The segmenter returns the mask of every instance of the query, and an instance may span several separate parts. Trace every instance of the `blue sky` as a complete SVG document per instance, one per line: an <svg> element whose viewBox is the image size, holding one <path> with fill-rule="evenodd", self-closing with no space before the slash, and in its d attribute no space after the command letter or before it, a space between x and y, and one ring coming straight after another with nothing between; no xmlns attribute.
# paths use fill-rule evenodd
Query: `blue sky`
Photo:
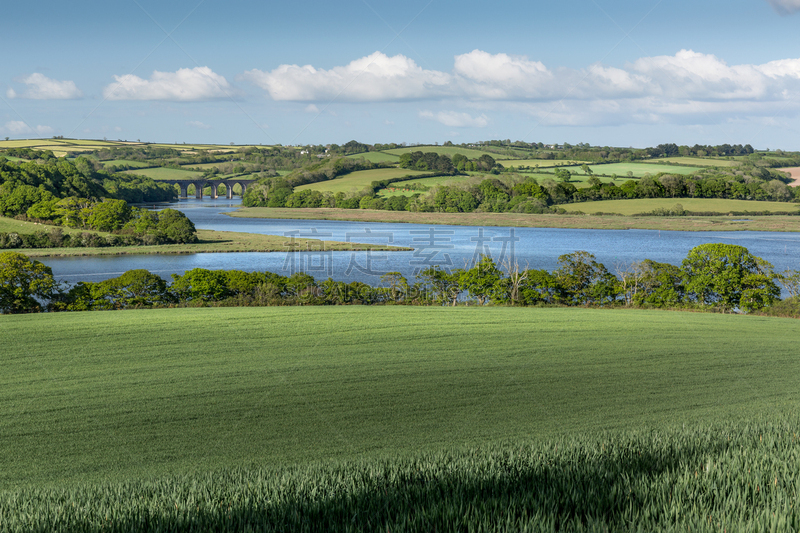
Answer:
<svg viewBox="0 0 800 533"><path fill-rule="evenodd" d="M489 3L436 1L252 2L128 0L60 2L45 0L4 6L3 59L0 70L0 137L20 138L53 136L180 142L289 144L363 142L465 142L492 139L644 146L668 142L683 144L749 143L759 148L800 150L800 38L800 0L714 0L698 3L680 0L520 2Z"/></svg>

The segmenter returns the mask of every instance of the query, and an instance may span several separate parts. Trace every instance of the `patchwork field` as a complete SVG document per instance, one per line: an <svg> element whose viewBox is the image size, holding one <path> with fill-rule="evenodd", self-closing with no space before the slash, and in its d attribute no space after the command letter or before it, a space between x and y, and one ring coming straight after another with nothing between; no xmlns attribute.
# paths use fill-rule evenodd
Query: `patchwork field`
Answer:
<svg viewBox="0 0 800 533"><path fill-rule="evenodd" d="M101 163L104 167L113 166L127 165L132 167L141 168L150 166L154 163L150 162L131 160L111 160L109 161L101 161Z"/></svg>
<svg viewBox="0 0 800 533"><path fill-rule="evenodd" d="M601 212L628 215L650 212L656 209L669 209L678 204L682 205L685 210L697 212L715 212L720 213L749 211L754 212L770 211L775 212L791 212L800 211L800 204L784 202L774 202L720 199L684 198L657 198L649 199L612 200L566 204L561 206L570 211L581 211L589 213Z"/></svg>
<svg viewBox="0 0 800 533"><path fill-rule="evenodd" d="M500 157L495 154L488 152L475 149L466 148L455 146L440 146L427 145L423 146L416 146L393 149L382 151L385 153L399 156L405 153L420 151L424 153L433 152L440 154L447 155L451 157L456 154L460 154L472 159L476 159L487 154L495 158Z"/></svg>
<svg viewBox="0 0 800 533"><path fill-rule="evenodd" d="M157 168L134 169L125 171L122 173L141 175L149 177L155 180L191 179L193 178L202 176L202 173L193 171L161 167L155 167Z"/></svg>
<svg viewBox="0 0 800 533"><path fill-rule="evenodd" d="M549 168L565 166L580 165L586 163L586 161L570 160L554 160L532 159L496 159L496 162L501 164L507 168L523 166L532 167Z"/></svg>
<svg viewBox="0 0 800 533"><path fill-rule="evenodd" d="M377 163L380 162L386 162L393 163L399 161L399 156L397 155L385 152L367 152L365 153L349 155L346 157L353 159L359 159L363 158L368 161Z"/></svg>
<svg viewBox="0 0 800 533"><path fill-rule="evenodd" d="M295 188L295 191L300 191L308 189L335 193L339 192L350 193L359 192L369 185L374 181L396 178L406 176L413 176L427 173L419 171L397 168L387 168L383 169L375 169L352 172L331 180L310 184L302 185Z"/></svg>
<svg viewBox="0 0 800 533"><path fill-rule="evenodd" d="M682 165L696 166L703 167L707 166L728 167L737 166L740 162L733 160L708 158L690 157L669 157L665 158L650 159L648 162L659 163L663 162L674 163Z"/></svg>
<svg viewBox="0 0 800 533"><path fill-rule="evenodd" d="M690 174L702 169L700 167L665 165L660 165L653 163L610 163L612 164L594 165L589 166L594 174L601 174L609 176L615 174L619 177L626 178L629 171L633 177L642 177L646 174L654 175L660 172L667 172L675 174ZM584 174L579 166L567 167L570 172Z"/></svg>

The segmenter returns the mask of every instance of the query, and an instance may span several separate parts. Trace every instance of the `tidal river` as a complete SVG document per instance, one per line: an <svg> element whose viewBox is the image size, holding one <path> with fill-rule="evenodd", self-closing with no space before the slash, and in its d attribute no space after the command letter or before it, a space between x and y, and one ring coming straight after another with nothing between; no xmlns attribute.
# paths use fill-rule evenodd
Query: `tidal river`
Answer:
<svg viewBox="0 0 800 533"><path fill-rule="evenodd" d="M691 232L644 230L593 230L414 225L415 224L233 218L223 214L237 209L240 200L213 199L195 200L179 201L170 206L182 210L195 224L196 228L287 236L287 243L292 236L328 240L391 244L415 249L408 252L338 252L302 251L294 253L208 253L181 255L170 255L44 258L43 262L51 267L57 279L72 283L79 281L98 281L118 276L127 270L143 268L158 274L168 280L173 273L180 274L194 268L269 271L284 275L302 271L320 280L360 281L379 286L381 274L398 270L410 280L420 271L434 265L444 268L463 268L482 254L489 255L498 262L514 261L522 268L555 270L560 255L580 250L590 252L612 272L633 262L647 259L679 265L692 247L705 243L720 242L744 246L752 253L771 262L778 271L800 268L800 234L777 232Z"/></svg>

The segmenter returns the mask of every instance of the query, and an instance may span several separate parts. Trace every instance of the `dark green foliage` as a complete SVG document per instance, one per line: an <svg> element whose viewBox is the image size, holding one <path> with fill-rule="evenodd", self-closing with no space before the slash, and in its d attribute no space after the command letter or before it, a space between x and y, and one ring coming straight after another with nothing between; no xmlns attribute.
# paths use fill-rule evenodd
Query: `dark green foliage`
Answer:
<svg viewBox="0 0 800 533"><path fill-rule="evenodd" d="M775 275L772 271L772 265L760 258L751 255L745 247L719 243L700 245L692 249L681 265L685 276L685 289L691 299L701 306L719 307L723 312L739 308L746 312L760 309L771 305L780 295L780 290L774 282Z"/></svg>
<svg viewBox="0 0 800 533"><path fill-rule="evenodd" d="M0 313L21 313L36 312L40 310L48 300L54 297L58 290L58 283L54 280L51 268L38 261L32 260L17 252L6 251L0 253Z"/></svg>

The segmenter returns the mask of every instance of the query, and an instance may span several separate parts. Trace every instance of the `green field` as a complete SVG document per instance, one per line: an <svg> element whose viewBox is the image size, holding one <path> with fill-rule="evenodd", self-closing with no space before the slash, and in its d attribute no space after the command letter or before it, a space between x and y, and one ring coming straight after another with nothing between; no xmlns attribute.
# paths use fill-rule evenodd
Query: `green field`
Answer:
<svg viewBox="0 0 800 533"><path fill-rule="evenodd" d="M149 177L155 180L166 180L191 179L202 176L202 173L193 171L161 167L154 167L156 168L136 169L124 171L123 173L141 175Z"/></svg>
<svg viewBox="0 0 800 533"><path fill-rule="evenodd" d="M612 164L592 165L588 165L594 174L601 174L609 176L615 174L619 177L625 178L630 171L633 177L642 177L646 174L655 175L661 172L666 172L674 174L690 174L700 170L700 167L665 165L659 165L655 163L610 163ZM584 174L579 165L566 168L574 174Z"/></svg>
<svg viewBox="0 0 800 533"><path fill-rule="evenodd" d="M799 519L789 500L796 499L800 362L796 353L797 321L786 319L673 312L567 309L354 307L185 309L1 316L0 347L4 368L0 379L0 519L5 527L46 530L140 528L157 524L227 524L228 529L245 529L241 520L288 521L300 529L303 520L332 520L361 530L392 523L391 531L403 531L403 519L415 521L415 530L463 530L453 520L487 520L516 531L505 519L534 521L546 530L557 529L548 519L594 520L611 524L655 521L662 527L688 520L723 522L766 519L772 513Z"/></svg>
<svg viewBox="0 0 800 533"><path fill-rule="evenodd" d="M443 146L426 145L422 146L414 146L387 150L383 153L392 154L399 156L405 153L417 152L417 151L425 153L432 152L443 155L452 156L456 154L460 154L472 159L477 159L484 155L491 155L493 158L500 157L495 154L488 152L475 149L459 147L460 146Z"/></svg>
<svg viewBox="0 0 800 533"><path fill-rule="evenodd" d="M563 207L570 211L582 211L588 213L617 213L623 215L629 215L650 212L656 209L668 209L678 204L682 205L684 210L696 212L715 212L719 213L738 212L761 212L765 211L778 212L794 212L800 210L800 204L783 202L749 201L745 200L688 198L658 198L648 199L611 200L565 204Z"/></svg>
<svg viewBox="0 0 800 533"><path fill-rule="evenodd" d="M393 163L399 161L399 156L390 153L384 152L367 152L365 153L349 155L346 157L353 159L358 159L363 158L368 161L377 163L382 162L386 162Z"/></svg>
<svg viewBox="0 0 800 533"><path fill-rule="evenodd" d="M127 165L133 167L140 168L152 166L153 162L130 160L126 160L121 160L101 161L101 164L105 167L110 166L114 166Z"/></svg>
<svg viewBox="0 0 800 533"><path fill-rule="evenodd" d="M300 191L308 189L336 193L340 192L349 193L356 193L371 185L372 182L381 180L407 176L412 176L427 173L420 171L396 168L382 168L354 172L326 181L298 186L294 191Z"/></svg>
<svg viewBox="0 0 800 533"><path fill-rule="evenodd" d="M555 160L533 159L497 159L496 162L499 163L508 168L522 166L534 167L539 166L539 168L548 168L564 166L579 165L586 163L585 161L569 160Z"/></svg>
<svg viewBox="0 0 800 533"><path fill-rule="evenodd" d="M738 162L725 159L704 158L694 157L668 157L666 158L661 158L649 160L648 161L655 163L665 162L674 163L682 165L686 165L703 167L708 166L727 167L738 166Z"/></svg>

